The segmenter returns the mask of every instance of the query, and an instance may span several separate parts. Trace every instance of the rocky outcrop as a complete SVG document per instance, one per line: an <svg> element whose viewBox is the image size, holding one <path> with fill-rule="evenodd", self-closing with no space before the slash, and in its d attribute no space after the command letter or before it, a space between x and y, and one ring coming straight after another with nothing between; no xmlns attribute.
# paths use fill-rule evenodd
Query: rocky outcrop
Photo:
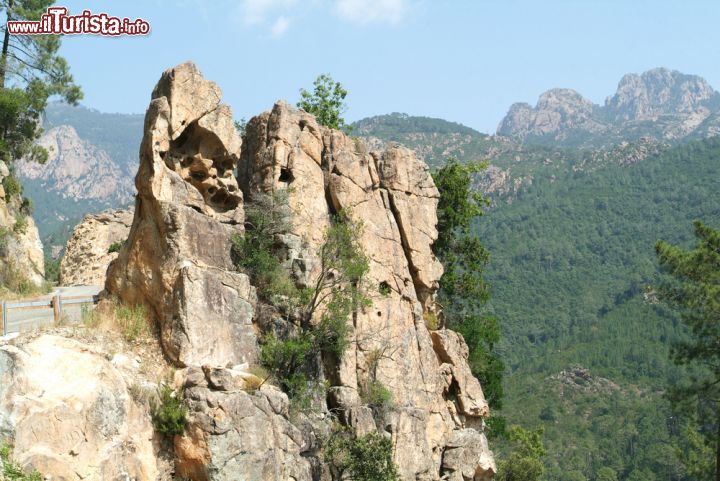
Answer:
<svg viewBox="0 0 720 481"><path fill-rule="evenodd" d="M521 138L551 136L556 140L562 140L568 137L572 131L579 130L597 133L602 132L608 128L595 119L595 107L592 102L584 98L576 91L569 89L553 89L542 94L534 108L525 103L514 103L498 128L498 134Z"/></svg>
<svg viewBox="0 0 720 481"><path fill-rule="evenodd" d="M75 228L71 237L67 244L65 252L60 265L60 284L65 286L84 285L105 286L107 267L118 255L117 247L124 243L128 237L134 214L132 210L110 210L99 214L87 215Z"/></svg>
<svg viewBox="0 0 720 481"><path fill-rule="evenodd" d="M720 111L720 95L702 78L659 67L641 74L628 74L622 78L614 95L608 98L603 106L594 105L576 92L566 89L554 89L542 94L535 108L523 103L514 104L498 127L497 134L526 141L597 145L602 145L649 136L662 140L674 140L688 136L698 129L714 113Z"/></svg>
<svg viewBox="0 0 720 481"><path fill-rule="evenodd" d="M243 234L243 198L233 174L240 152L241 141L234 126L230 108L220 103L220 90L215 84L204 79L193 64L187 63L166 71L154 89L145 120L145 132L140 151L140 165L136 179L137 196L134 218L126 244L108 270L107 291L127 304L143 304L159 327L163 348L170 359L181 366L190 365L256 362L258 353L255 330L252 324L255 294L247 276L235 271L230 256L232 236Z"/></svg>
<svg viewBox="0 0 720 481"><path fill-rule="evenodd" d="M122 354L109 358L106 354L86 344L59 336L43 335L26 343L0 345L0 439L11 440L14 446L14 458L21 464L38 470L50 479L71 481L82 480L158 479L163 469L158 457L159 446L146 408L135 402L129 391L137 374L137 366Z"/></svg>
<svg viewBox="0 0 720 481"><path fill-rule="evenodd" d="M38 230L28 208L26 208L19 193L6 192L3 186L3 181L10 176L10 170L4 162L0 161L0 287L4 285L12 287L14 283L28 281L32 284L38 286L42 285L44 281L44 253Z"/></svg>
<svg viewBox="0 0 720 481"><path fill-rule="evenodd" d="M403 479L434 480L444 477L460 480L487 480L494 472L494 463L483 433L483 418L489 413L479 382L471 375L467 363L467 347L459 334L444 330L431 333L425 325L425 314L440 311L434 300L442 267L431 251L436 237L438 192L426 165L409 150L393 144L378 152L369 152L361 141L319 125L313 116L282 103L249 121L242 150L229 109L220 102L220 90L188 62L165 72L154 90L146 118L136 185L138 192L133 223L126 244L108 270L106 292L129 304L142 303L156 322L167 357L181 368L176 382L185 388L191 421L184 435L175 438L176 466L181 475L200 480L243 479L317 479L328 474L319 446L334 417L361 433L378 431L393 439L394 455ZM359 242L370 263L366 282L372 303L348 319L352 342L341 359L318 359L330 388L327 400L319 399L315 417L301 416L291 422L286 395L267 385L248 393L247 366L258 362L260 327L255 292L247 276L234 269L230 256L232 237L244 235L244 201L277 190L286 191L292 216L290 230L276 240L285 246L285 263L299 285L309 285L320 270L318 253L333 214L344 212L364 225ZM376 414L361 399L360 388L371 372L392 393L392 409Z"/></svg>
<svg viewBox="0 0 720 481"><path fill-rule="evenodd" d="M353 341L335 372L329 401L332 408L345 413L345 421L360 431L379 430L393 437L396 457L403 479L437 479L444 472L443 459L446 447L458 430L479 428L488 410L479 383L469 374L463 340L455 335L437 335L436 347L423 319L423 314L436 308L434 298L442 268L432 253L431 246L436 237L436 211L438 194L427 167L408 149L392 144L380 152L367 152L364 145L339 132L318 125L312 116L280 102L271 111L254 118L248 123L239 176L248 197L255 192L286 188L294 215L292 233L305 247L297 251L289 249L289 264L317 265L316 254L331 215L341 211L348 212L365 226L360 243L371 261L367 282L373 295L372 306L354 316L352 325ZM358 386L369 377L370 359L382 352L376 370L377 379L393 393L395 408L381 424L363 413ZM489 477L495 468L486 462L481 469L480 456L468 456L467 471L481 470ZM459 386L461 391L474 393L473 401L457 402L456 393ZM451 351L459 369L464 365L464 374L453 370L447 360ZM379 294L383 285L388 287L386 294ZM484 436L481 431L473 430L479 438ZM486 459L492 460L490 452L485 450Z"/></svg>

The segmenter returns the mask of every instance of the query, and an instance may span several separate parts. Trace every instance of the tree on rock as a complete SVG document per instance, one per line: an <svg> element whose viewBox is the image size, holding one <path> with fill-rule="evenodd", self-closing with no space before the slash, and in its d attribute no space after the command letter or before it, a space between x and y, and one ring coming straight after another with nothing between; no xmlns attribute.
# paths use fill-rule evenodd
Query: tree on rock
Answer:
<svg viewBox="0 0 720 481"><path fill-rule="evenodd" d="M347 95L347 91L342 86L339 82L335 82L329 74L320 74L313 83L314 87L313 93L303 88L300 90L301 100L297 103L297 107L306 111L314 115L319 123L328 127L335 129L340 129L345 127L345 122L341 115L346 111L347 107L344 100Z"/></svg>
<svg viewBox="0 0 720 481"><path fill-rule="evenodd" d="M74 82L65 59L58 55L61 41L59 35L11 35L4 24L3 31L3 41L0 56L0 159L7 161L25 157L42 162L47 159L47 151L34 144L41 132L39 121L50 97L56 95L75 105L82 97L82 92ZM19 20L38 21L40 17L53 2L48 0L7 0L0 3L0 10L4 11L7 20Z"/></svg>
<svg viewBox="0 0 720 481"><path fill-rule="evenodd" d="M462 334L470 349L469 361L473 374L479 379L491 407L500 409L503 392L502 381L504 365L495 351L495 346L501 334L498 320L483 310L489 296L488 286L483 278L483 270L489 259L488 253L471 230L472 223L483 214L482 207L488 202L480 193L472 190L472 175L485 168L485 164L478 162L460 163L451 157L446 164L432 176L440 193L438 208L438 238L434 245L434 249L445 270L440 282L439 301L443 306L447 325Z"/></svg>
<svg viewBox="0 0 720 481"><path fill-rule="evenodd" d="M678 412L686 414L689 419L690 434L679 451L680 458L689 472L701 479L715 479L720 481L720 232L697 220L694 224L697 245L692 251L659 240L656 245L656 253L660 264L671 277L657 289L659 298L676 309L689 334L687 338L674 344L671 355L676 364L685 366L689 369L683 383L672 386L669 390L669 397Z"/></svg>

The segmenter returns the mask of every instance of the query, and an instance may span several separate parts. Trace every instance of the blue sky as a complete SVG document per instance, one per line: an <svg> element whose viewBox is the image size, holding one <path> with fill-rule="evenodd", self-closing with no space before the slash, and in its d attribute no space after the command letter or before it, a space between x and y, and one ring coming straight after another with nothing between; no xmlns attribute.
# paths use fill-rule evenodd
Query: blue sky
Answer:
<svg viewBox="0 0 720 481"><path fill-rule="evenodd" d="M84 9L149 21L153 32L147 37L100 38L87 35L65 38L62 50L85 93L84 105L106 112L140 113L145 111L152 88L163 70L188 59L195 61L206 76L220 85L237 118L249 117L270 108L277 98L297 102L299 87L310 87L317 74L328 72L349 90L347 121L394 111L436 117L460 122L484 132L493 132L510 104L519 100L534 104L541 92L554 87L572 87L597 104L613 93L622 74L663 66L703 76L715 87L720 89L720 0L325 0L87 0L58 2L78 14Z"/></svg>

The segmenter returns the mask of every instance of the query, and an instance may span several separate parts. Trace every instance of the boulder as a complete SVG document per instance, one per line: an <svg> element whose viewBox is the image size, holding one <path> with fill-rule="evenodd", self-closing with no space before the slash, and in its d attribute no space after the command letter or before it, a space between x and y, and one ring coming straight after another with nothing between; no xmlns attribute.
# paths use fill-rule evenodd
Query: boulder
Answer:
<svg viewBox="0 0 720 481"><path fill-rule="evenodd" d="M88 345L59 336L43 335L23 345L0 345L0 439L13 441L14 449L13 457L22 465L39 471L55 480L78 481L83 480L157 479L161 473L158 457L158 445L147 409L135 402L129 392L129 384L122 372L99 351Z"/></svg>
<svg viewBox="0 0 720 481"><path fill-rule="evenodd" d="M60 284L66 286L81 285L105 286L107 267L118 255L118 251L110 252L111 246L123 244L128 237L134 214L132 210L120 209L106 211L100 214L86 215L80 223L76 226L70 239L67 244L60 266Z"/></svg>

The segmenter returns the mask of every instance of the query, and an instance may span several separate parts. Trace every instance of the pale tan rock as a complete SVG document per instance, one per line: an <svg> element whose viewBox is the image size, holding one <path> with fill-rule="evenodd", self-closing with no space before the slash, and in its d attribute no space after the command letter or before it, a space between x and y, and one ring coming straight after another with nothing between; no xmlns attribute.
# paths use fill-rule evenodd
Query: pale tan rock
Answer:
<svg viewBox="0 0 720 481"><path fill-rule="evenodd" d="M249 198L255 193L288 188L290 206L294 213L292 231L285 239L300 238L301 242L287 246L288 266L300 261L309 266L305 280L312 279L318 265L316 256L332 214L344 210L363 225L360 243L369 260L370 269L366 281L373 304L352 318L353 342L333 374L334 385L329 396L332 408L341 414L343 421L361 434L379 428L394 439L395 457L403 479L439 479L442 467L443 452L457 430L469 429L484 440L484 434L469 427L482 425L480 418L489 414L479 384L471 375L467 363L467 348L459 336L448 336L447 347L441 342L437 353L423 319L423 310L436 310L434 298L443 269L430 248L436 237L438 192L426 166L409 150L392 144L380 152L369 153L361 141L318 125L313 117L280 101L268 112L255 117L248 123L239 172L240 182ZM370 411L358 396L359 386L370 378L370 357L378 358L373 375L392 393L394 408L385 418L386 423L376 424ZM462 398L455 400L450 383L458 383ZM492 460L492 454L484 443L480 450ZM461 465L464 472L477 469L477 465ZM472 464L479 460L465 455L463 461Z"/></svg>
<svg viewBox="0 0 720 481"><path fill-rule="evenodd" d="M32 217L22 213L19 198L0 200L0 234L3 238L1 243L4 247L0 251L0 284L3 284L2 276L7 275L16 277L20 276L36 286L41 286L44 282L44 252L38 229ZM26 224L24 230L16 229L17 222L23 218Z"/></svg>
<svg viewBox="0 0 720 481"><path fill-rule="evenodd" d="M38 470L52 479L63 480L150 479L156 479L160 474L153 428L145 408L136 404L128 392L128 385L122 375L104 355L87 345L61 337L44 335L20 347L0 345L0 438L11 439L14 445L14 458L24 466Z"/></svg>
<svg viewBox="0 0 720 481"><path fill-rule="evenodd" d="M126 210L120 209L86 216L75 228L71 237L67 244L60 266L60 284L65 286L80 285L104 286L108 265L118 256L117 252L108 252L112 244L119 243L124 243L128 237L134 214L132 210Z"/></svg>
<svg viewBox="0 0 720 481"><path fill-rule="evenodd" d="M257 359L257 343L252 321L255 293L246 275L236 272L230 257L231 235L242 234L244 215L241 192L233 174L240 152L241 141L234 127L230 110L220 103L220 88L213 83L204 79L193 63L186 63L164 72L154 91L145 119L145 132L140 151L140 165L136 180L138 194L133 222L126 245L108 270L106 290L128 304L143 304L159 326L163 348L169 359L180 365L220 365L253 362Z"/></svg>

